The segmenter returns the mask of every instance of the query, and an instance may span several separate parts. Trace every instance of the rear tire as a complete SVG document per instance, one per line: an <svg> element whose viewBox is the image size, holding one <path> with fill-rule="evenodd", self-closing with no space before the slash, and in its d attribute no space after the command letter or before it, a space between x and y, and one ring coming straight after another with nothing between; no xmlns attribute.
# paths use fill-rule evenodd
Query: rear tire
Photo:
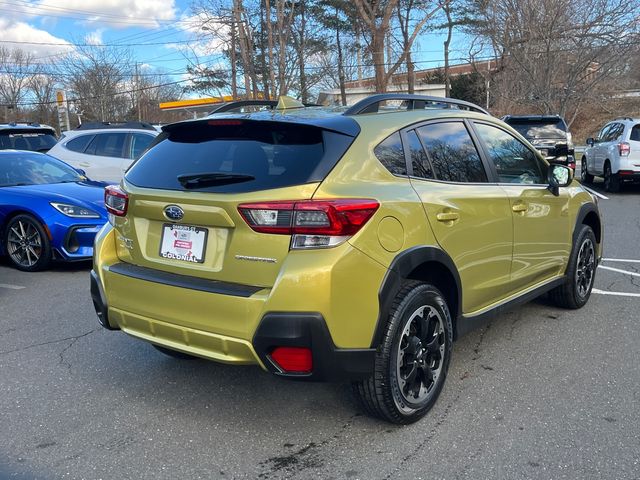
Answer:
<svg viewBox="0 0 640 480"><path fill-rule="evenodd" d="M594 178L593 175L592 175L588 173L587 160L583 154L583 156L581 160L581 170L580 174L581 178L581 183L584 184L589 184L593 183Z"/></svg>
<svg viewBox="0 0 640 480"><path fill-rule="evenodd" d="M191 360L198 359L198 357L182 352L161 346L154 344L151 345L160 352L170 357L178 359L187 360Z"/></svg>
<svg viewBox="0 0 640 480"><path fill-rule="evenodd" d="M604 169L604 186L606 191L612 193L618 193L621 188L621 183L618 174L613 174L609 162L606 162Z"/></svg>
<svg viewBox="0 0 640 480"><path fill-rule="evenodd" d="M5 250L12 264L19 270L33 272L43 270L47 268L51 262L52 258L52 251L49 239L43 227L37 219L31 215L27 214L22 214L16 216L9 221L4 231L3 240Z"/></svg>
<svg viewBox="0 0 640 480"><path fill-rule="evenodd" d="M589 299L594 282L597 265L596 262L596 239L593 230L587 225L583 224L575 242L566 273L567 277L566 283L550 291L549 295L552 301L559 307L570 309L578 309L585 305Z"/></svg>
<svg viewBox="0 0 640 480"><path fill-rule="evenodd" d="M452 341L452 320L444 297L438 289L429 284L413 281L405 283L396 297L388 315L383 340L377 350L373 375L369 379L353 383L353 391L365 411L371 415L396 424L410 424L422 418L434 405L444 385L451 357Z"/></svg>

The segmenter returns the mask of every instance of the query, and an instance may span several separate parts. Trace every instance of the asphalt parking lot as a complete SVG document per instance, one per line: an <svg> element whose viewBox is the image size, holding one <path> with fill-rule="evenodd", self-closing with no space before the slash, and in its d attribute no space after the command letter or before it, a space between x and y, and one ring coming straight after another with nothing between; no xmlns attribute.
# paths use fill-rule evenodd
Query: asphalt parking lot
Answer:
<svg viewBox="0 0 640 480"><path fill-rule="evenodd" d="M272 377L255 367L233 367L197 360L173 360L125 334L103 330L97 323L89 294L88 264L56 267L51 271L34 274L18 272L0 261L0 478L146 479L303 478L323 479L474 478L624 479L640 476L640 185L600 200L605 222L605 260L597 274L594 294L586 307L578 311L561 310L540 299L505 314L456 342L448 380L439 401L425 420L400 428L360 414L346 385L293 383Z"/></svg>

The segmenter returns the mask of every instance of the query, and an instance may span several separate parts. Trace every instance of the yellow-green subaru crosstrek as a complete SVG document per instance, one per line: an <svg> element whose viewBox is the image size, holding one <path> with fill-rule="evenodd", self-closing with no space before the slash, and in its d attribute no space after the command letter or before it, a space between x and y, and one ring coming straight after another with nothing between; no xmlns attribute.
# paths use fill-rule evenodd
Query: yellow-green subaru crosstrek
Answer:
<svg viewBox="0 0 640 480"><path fill-rule="evenodd" d="M275 375L299 379L351 381L366 412L392 422L408 423L419 419L431 408L443 388L455 338L481 324L494 313L547 292L560 307L580 308L588 301L602 249L602 226L595 198L576 182L566 165L548 165L530 144L512 129L475 105L453 100L397 94L374 95L341 112L284 101L263 111L216 113L205 118L168 125L147 152L127 172L120 186L108 186L104 196L111 220L97 236L90 288L100 323L151 343L160 351L178 357L200 357L232 364L256 364ZM251 101L228 105L238 111Z"/></svg>

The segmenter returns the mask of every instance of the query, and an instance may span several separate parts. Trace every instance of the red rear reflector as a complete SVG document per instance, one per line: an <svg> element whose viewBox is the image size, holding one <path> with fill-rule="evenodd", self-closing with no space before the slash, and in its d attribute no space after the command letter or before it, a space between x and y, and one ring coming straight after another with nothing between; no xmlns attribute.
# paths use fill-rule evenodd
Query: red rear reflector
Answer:
<svg viewBox="0 0 640 480"><path fill-rule="evenodd" d="M621 170L617 173L620 175L632 175L636 172L633 171L625 170Z"/></svg>
<svg viewBox="0 0 640 480"><path fill-rule="evenodd" d="M128 205L128 194L115 185L110 185L105 188L104 201L108 213L118 216L126 216Z"/></svg>
<svg viewBox="0 0 640 480"><path fill-rule="evenodd" d="M306 374L311 373L313 365L311 349L304 347L276 347L271 353L271 358L277 365L281 369L286 373L302 373Z"/></svg>
<svg viewBox="0 0 640 480"><path fill-rule="evenodd" d="M207 124L213 126L238 126L243 124L244 123L240 120L211 120L207 122Z"/></svg>

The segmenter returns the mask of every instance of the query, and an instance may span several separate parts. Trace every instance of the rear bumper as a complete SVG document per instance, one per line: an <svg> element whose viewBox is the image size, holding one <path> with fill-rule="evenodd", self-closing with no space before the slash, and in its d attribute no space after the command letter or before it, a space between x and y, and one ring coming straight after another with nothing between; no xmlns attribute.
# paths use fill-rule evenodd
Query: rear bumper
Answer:
<svg viewBox="0 0 640 480"><path fill-rule="evenodd" d="M618 173L618 177L621 181L640 182L640 171L628 170L620 170Z"/></svg>
<svg viewBox="0 0 640 480"><path fill-rule="evenodd" d="M93 269L90 273L92 298L99 323L105 328L111 330L121 330L134 337L175 350L219 362L239 365L256 364L275 375L298 380L317 381L347 381L368 378L373 372L376 349L339 349L334 344L325 321L320 313L306 312L271 312L263 316L251 342L243 339L179 325L108 306L98 274ZM283 346L307 347L312 351L313 368L310 374L285 373L269 356L274 348Z"/></svg>
<svg viewBox="0 0 640 480"><path fill-rule="evenodd" d="M123 262L118 259L113 248L113 231L106 227L97 237L91 283L92 298L101 325L109 329L119 329L137 338L172 349L218 362L234 364L255 364L278 376L317 381L351 380L368 377L373 371L375 350L369 348L378 315L377 295L384 268L349 245L330 251L289 256L276 283L270 288L236 284L176 274ZM308 348L312 351L313 368L310 374L285 373L270 358L273 348L288 346ZM362 271L369 261L372 266L364 279L354 283L353 276L356 264ZM320 259L327 254L334 255L324 265L310 261Z"/></svg>

